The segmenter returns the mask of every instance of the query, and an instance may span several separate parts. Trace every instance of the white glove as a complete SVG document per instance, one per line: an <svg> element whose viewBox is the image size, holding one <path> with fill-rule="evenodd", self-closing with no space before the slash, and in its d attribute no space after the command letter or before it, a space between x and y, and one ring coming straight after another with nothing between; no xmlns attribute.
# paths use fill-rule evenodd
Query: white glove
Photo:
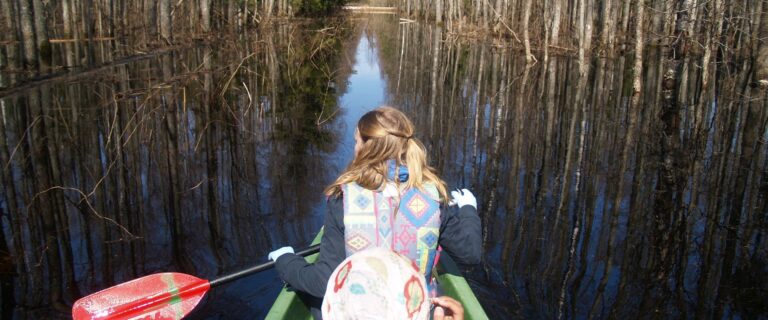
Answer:
<svg viewBox="0 0 768 320"><path fill-rule="evenodd" d="M469 205L477 209L477 201L474 195L467 189L462 189L460 190L452 191L451 193L452 199L451 204L456 204L460 208L466 205Z"/></svg>
<svg viewBox="0 0 768 320"><path fill-rule="evenodd" d="M290 246L286 246L273 251L268 254L268 259L275 261L281 256L287 253L294 253L294 249Z"/></svg>

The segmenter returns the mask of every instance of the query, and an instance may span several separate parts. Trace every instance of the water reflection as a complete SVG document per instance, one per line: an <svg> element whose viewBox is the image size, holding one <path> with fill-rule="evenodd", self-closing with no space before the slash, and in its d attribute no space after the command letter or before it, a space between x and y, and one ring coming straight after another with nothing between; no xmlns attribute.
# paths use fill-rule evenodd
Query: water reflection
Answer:
<svg viewBox="0 0 768 320"><path fill-rule="evenodd" d="M687 72L679 84L684 94L676 98L677 109L669 110L661 94L663 56L656 52L648 54L639 107L630 105L632 57L592 60L588 72L580 75L577 61L559 57L528 67L521 52L489 41L457 40L455 35L416 23L370 22L379 43L382 67L390 89L389 100L413 114L434 154L436 164L453 186L472 186L480 196L486 253L485 266L469 270L492 318L615 318L630 317L721 318L766 316L766 247L764 242L766 202L766 94L745 86L748 68L724 71L715 88L702 87L694 59L684 61ZM747 274L741 270L763 270Z"/></svg>
<svg viewBox="0 0 768 320"><path fill-rule="evenodd" d="M340 108L337 97L345 92L350 69L344 56L354 58L353 29L339 21L300 24L276 24L257 33L246 34L236 41L178 51L113 67L92 76L62 83L44 84L2 99L3 120L0 129L0 162L3 166L1 202L4 238L2 252L9 252L16 276L12 287L3 293L4 318L68 318L69 306L76 298L113 284L158 271L181 271L209 279L265 260L265 254L276 245L306 246L322 224L322 189L336 173L326 168L344 165L334 156L344 127L339 121ZM205 304L196 316L250 317L263 314L279 288L275 275L266 273L210 294L215 308Z"/></svg>
<svg viewBox="0 0 768 320"><path fill-rule="evenodd" d="M765 94L746 86L749 68L722 69L720 79L703 89L696 59L687 59L675 106L662 103L663 55L651 51L646 58L639 107L630 105L633 57L591 60L586 74L572 58L556 57L529 67L515 49L492 39L460 39L454 34L419 23L399 23L395 17L356 17L343 24L276 25L213 47L200 47L121 65L66 83L47 83L1 99L0 162L3 166L0 206L2 213L2 277L16 273L3 292L3 319L13 310L16 318L63 317L75 297L148 273L176 270L211 278L264 260L269 249L287 244L297 247L307 244L322 223L322 188L341 170L351 156L353 127L362 113L384 102L399 106L413 117L434 163L452 187L469 186L478 195L484 227L485 264L465 269L490 318L618 318L622 317L743 318L766 317L767 283L765 230L768 161ZM274 272L264 272L213 291L192 318L261 318L281 286Z"/></svg>

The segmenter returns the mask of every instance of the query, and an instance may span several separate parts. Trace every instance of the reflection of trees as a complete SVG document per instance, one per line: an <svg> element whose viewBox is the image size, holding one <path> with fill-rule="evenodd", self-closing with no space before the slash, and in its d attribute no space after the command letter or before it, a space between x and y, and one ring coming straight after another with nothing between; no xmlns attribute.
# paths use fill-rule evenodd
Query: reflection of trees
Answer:
<svg viewBox="0 0 768 320"><path fill-rule="evenodd" d="M631 56L583 63L555 57L527 69L521 56L482 41L453 39L450 33L410 23L396 25L373 19L370 25L380 47L382 67L390 89L389 101L412 114L437 166L451 186L472 186L478 195L486 242L486 273L470 274L481 283L479 291L499 318L519 313L522 317L621 317L658 309L658 314L701 318L720 317L728 310L745 317L767 314L757 301L766 298L764 273L743 274L766 265L765 220L766 143L766 92L748 86L751 77L748 65L718 70L718 81L707 80L687 56L670 56L670 51L646 50L642 65ZM735 303L736 298L746 298L756 304ZM677 71L670 81L669 67Z"/></svg>
<svg viewBox="0 0 768 320"><path fill-rule="evenodd" d="M320 191L330 178L324 169L338 140L336 118L338 81L345 81L349 71L336 72L346 28L335 22L307 25L280 24L215 48L203 47L180 51L113 67L87 78L41 86L0 99L0 169L0 209L3 240L0 244L0 259L14 268L12 299L6 299L7 287L3 286L3 306L15 307L18 316L33 318L63 317L78 296L148 273L173 269L209 277L256 263L272 247L272 239L285 236L269 226L294 227L299 234L287 235L299 244L309 242L318 226L308 222L323 201Z"/></svg>
<svg viewBox="0 0 768 320"><path fill-rule="evenodd" d="M278 79L277 93L280 104L284 107L276 111L276 119L272 134L274 139L281 144L274 144L268 156L273 158L269 167L269 175L272 181L281 181L271 191L270 198L275 199L273 203L272 214L281 214L285 220L280 220L280 227L289 226L306 228L296 234L317 232L307 226L303 226L293 223L291 219L303 218L315 210L321 199L321 191L328 182L330 178L326 169L329 164L320 157L335 150L337 138L335 128L321 122L332 119L339 110L335 80L339 71L337 67L344 37L340 29L323 30L325 26L321 24L313 24L307 27L312 30L318 30L318 36L305 40L297 34L298 29L281 27L280 36L274 38L274 47L296 50L297 54L291 56L279 67L284 68ZM308 45L296 47L291 46L297 41Z"/></svg>

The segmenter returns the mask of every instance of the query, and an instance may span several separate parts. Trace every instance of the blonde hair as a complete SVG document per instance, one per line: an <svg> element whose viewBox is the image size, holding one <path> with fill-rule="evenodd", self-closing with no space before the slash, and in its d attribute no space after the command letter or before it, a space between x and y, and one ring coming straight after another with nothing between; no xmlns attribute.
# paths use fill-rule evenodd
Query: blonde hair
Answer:
<svg viewBox="0 0 768 320"><path fill-rule="evenodd" d="M357 125L357 129L364 143L346 170L330 185L324 191L327 196L335 197L342 196L341 186L346 183L355 182L368 190L382 190L387 182L387 160L394 160L397 166L404 165L408 168L409 177L404 188L417 188L424 191L423 184L430 183L435 185L442 199L448 199L445 182L437 176L435 169L428 165L426 149L422 143L414 136L414 126L404 113L392 107L382 106L363 115ZM395 179L395 183L399 185L399 181Z"/></svg>

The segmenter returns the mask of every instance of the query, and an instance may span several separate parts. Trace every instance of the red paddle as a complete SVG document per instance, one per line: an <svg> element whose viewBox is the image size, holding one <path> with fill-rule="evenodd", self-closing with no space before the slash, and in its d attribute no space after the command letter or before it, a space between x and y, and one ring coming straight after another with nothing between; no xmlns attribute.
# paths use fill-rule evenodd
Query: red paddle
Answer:
<svg viewBox="0 0 768 320"><path fill-rule="evenodd" d="M211 287L230 282L241 278L270 268L274 266L274 261L266 263L223 276L210 282L187 274L173 272L152 274L105 289L82 298L76 301L72 310L72 315L75 320L86 319L180 319L190 313L200 301ZM302 256L306 256L319 252L319 243L295 254Z"/></svg>

